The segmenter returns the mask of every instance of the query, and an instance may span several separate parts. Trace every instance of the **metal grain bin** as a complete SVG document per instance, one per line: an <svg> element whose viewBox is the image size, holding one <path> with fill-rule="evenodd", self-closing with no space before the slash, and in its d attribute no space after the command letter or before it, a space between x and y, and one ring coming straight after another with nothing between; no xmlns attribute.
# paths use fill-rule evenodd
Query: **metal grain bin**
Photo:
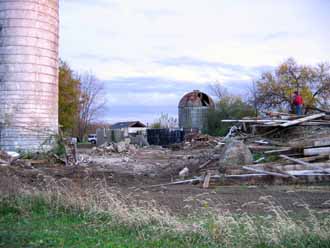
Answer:
<svg viewBox="0 0 330 248"><path fill-rule="evenodd" d="M51 145L51 136L58 133L58 56L59 24L59 0L2 0L0 2L0 149L11 150L37 151L43 148L49 149Z"/></svg>
<svg viewBox="0 0 330 248"><path fill-rule="evenodd" d="M208 113L210 109L214 109L215 106L213 100L206 94L197 90L189 93L184 96L181 100L179 104L179 127L187 131L190 130L202 130L207 128L207 119Z"/></svg>

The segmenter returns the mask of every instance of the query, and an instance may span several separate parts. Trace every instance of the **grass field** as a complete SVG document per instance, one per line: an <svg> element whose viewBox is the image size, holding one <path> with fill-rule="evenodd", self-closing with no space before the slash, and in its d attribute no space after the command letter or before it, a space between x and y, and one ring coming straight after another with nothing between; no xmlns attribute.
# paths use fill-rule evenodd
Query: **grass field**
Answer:
<svg viewBox="0 0 330 248"><path fill-rule="evenodd" d="M317 217L312 213L301 218L291 217L280 209L273 206L272 214L265 216L234 215L229 213L208 213L202 216L185 218L172 216L158 209L151 209L129 208L120 202L112 203L105 208L100 202L90 202L82 206L80 202L73 199L59 199L63 196L27 195L29 196L11 196L0 199L0 247L131 247L261 247L290 247L303 248L330 247L330 221L327 215L323 218Z"/></svg>

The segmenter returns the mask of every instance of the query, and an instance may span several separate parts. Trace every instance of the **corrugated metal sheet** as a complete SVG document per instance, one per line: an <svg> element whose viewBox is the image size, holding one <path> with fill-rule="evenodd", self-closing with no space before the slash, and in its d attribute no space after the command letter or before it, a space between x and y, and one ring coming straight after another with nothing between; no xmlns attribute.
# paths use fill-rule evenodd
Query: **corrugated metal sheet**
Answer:
<svg viewBox="0 0 330 248"><path fill-rule="evenodd" d="M58 133L58 56L59 24L59 0L0 0L0 126L0 148L7 150L40 150L40 146L45 143L47 148L47 146L50 135Z"/></svg>

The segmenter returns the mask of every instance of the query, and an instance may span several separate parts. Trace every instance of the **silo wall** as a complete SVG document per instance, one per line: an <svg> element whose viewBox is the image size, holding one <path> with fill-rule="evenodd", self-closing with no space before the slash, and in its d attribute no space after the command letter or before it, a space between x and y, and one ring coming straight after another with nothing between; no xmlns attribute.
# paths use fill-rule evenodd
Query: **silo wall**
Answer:
<svg viewBox="0 0 330 248"><path fill-rule="evenodd" d="M0 0L0 149L9 150L37 151L44 148L48 150L51 145L50 138L58 132L58 77L59 23L59 4L58 0Z"/></svg>
<svg viewBox="0 0 330 248"><path fill-rule="evenodd" d="M206 128L207 128L207 119L209 111L209 107L197 107L193 106L195 107L180 107L179 110L179 127L185 129L197 129L202 130Z"/></svg>

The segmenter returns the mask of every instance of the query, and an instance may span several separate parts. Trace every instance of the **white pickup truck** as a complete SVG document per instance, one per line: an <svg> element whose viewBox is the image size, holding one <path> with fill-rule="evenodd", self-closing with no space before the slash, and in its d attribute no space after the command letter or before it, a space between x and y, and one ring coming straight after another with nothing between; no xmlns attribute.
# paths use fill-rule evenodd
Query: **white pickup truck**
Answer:
<svg viewBox="0 0 330 248"><path fill-rule="evenodd" d="M88 142L90 142L92 144L96 144L97 142L97 138L96 134L89 134L88 137Z"/></svg>

